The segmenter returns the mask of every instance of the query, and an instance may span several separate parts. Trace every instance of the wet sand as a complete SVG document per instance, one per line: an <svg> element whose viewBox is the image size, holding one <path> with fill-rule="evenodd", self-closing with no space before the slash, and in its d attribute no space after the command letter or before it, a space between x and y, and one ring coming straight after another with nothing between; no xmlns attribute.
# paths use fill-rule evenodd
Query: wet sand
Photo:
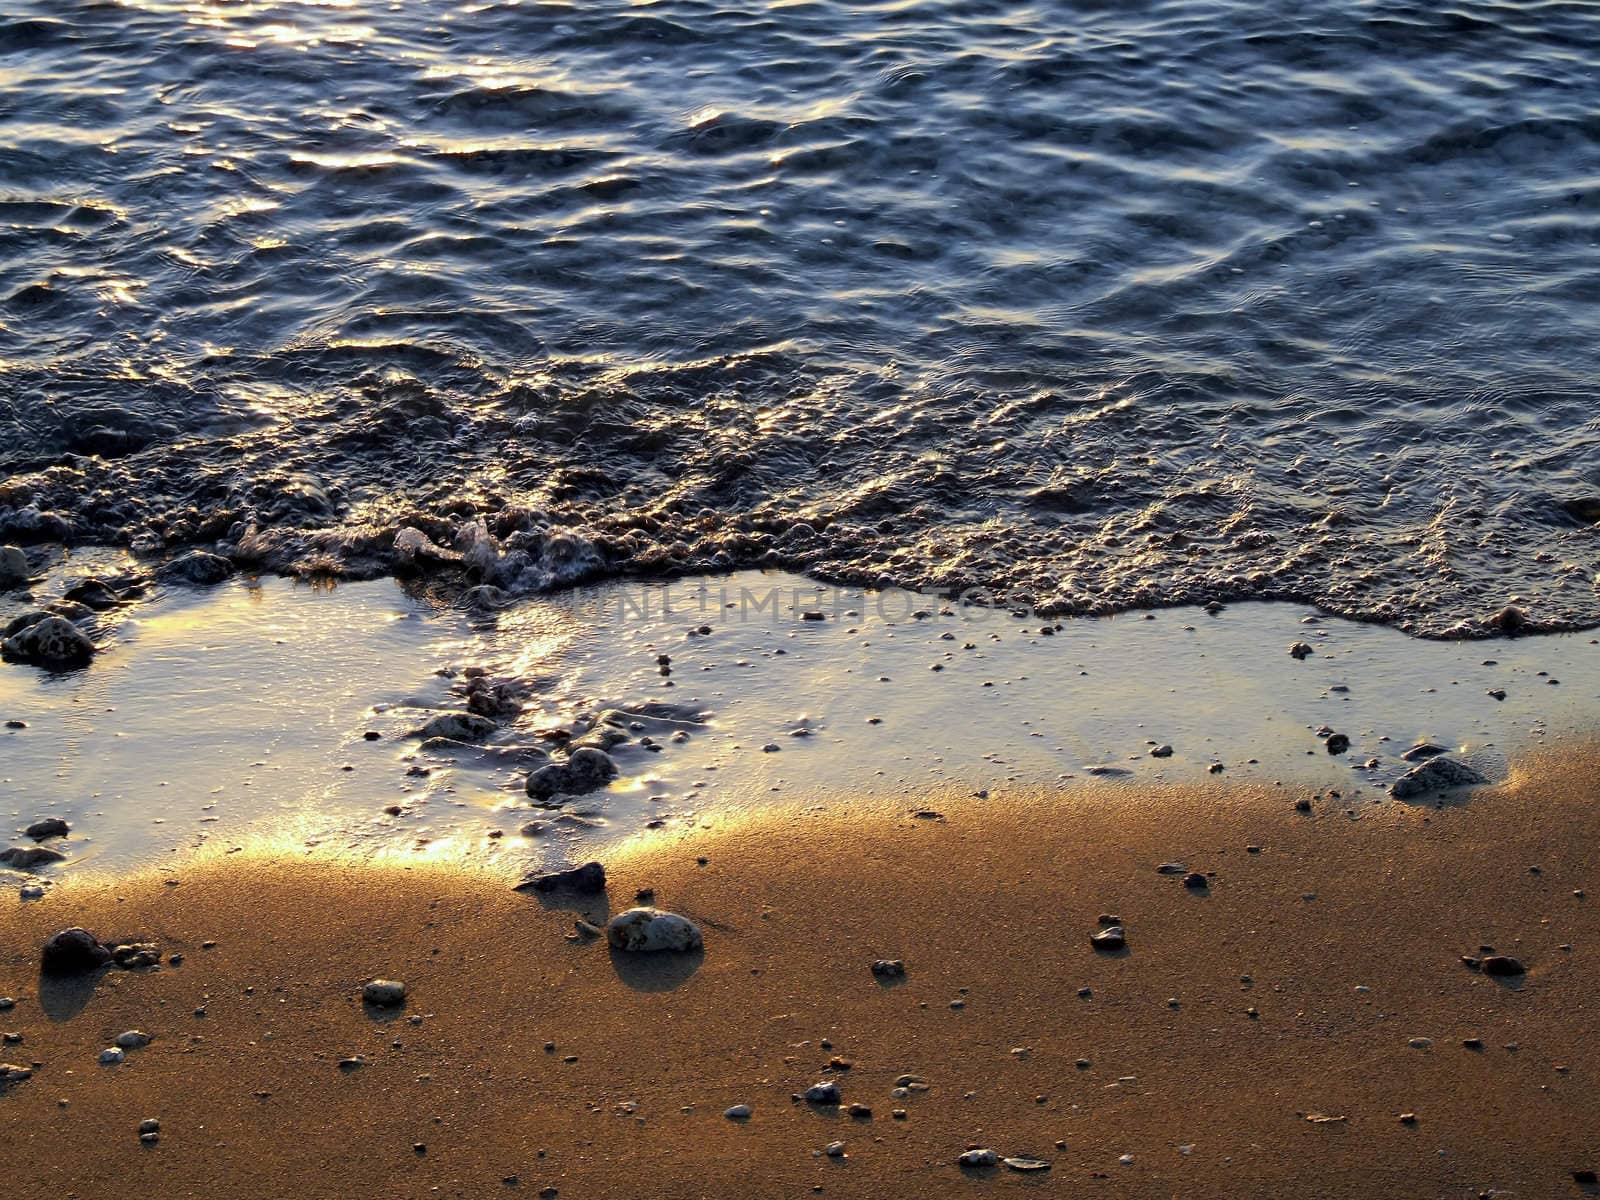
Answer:
<svg viewBox="0 0 1600 1200"><path fill-rule="evenodd" d="M977 1195L1004 1188L1099 1196L1553 1196L1585 1193L1574 1172L1600 1167L1595 946L1600 944L1589 858L1600 830L1595 751L1567 742L1517 764L1510 783L1445 808L1361 800L1358 821L1325 793L1301 814L1296 787L1231 783L1188 789L928 796L934 819L882 801L829 799L809 811L768 811L608 855L611 907L627 907L640 887L704 926L706 952L688 961L623 959L598 942L568 942L574 912L512 890L503 875L434 863L364 866L313 855L223 854L169 874L71 883L5 916L0 994L19 998L0 1026L24 1034L0 1059L39 1067L0 1099L11 1196L460 1196L673 1197ZM40 989L36 947L51 930L78 923L108 937L153 939L182 965L102 975L91 990ZM969 1145L1050 1161L1049 1173L963 1172L954 1160ZM391 1019L362 1010L361 983L375 975L405 980L409 1002ZM1506 983L1461 964L1484 943L1527 963L1528 975ZM794 1102L793 1095L828 1077L871 1119ZM1102 913L1124 919L1129 951L1103 956L1087 942ZM115 1034L136 1027L156 1038L113 1068L95 1062ZM903 958L907 980L886 987L869 970L875 958ZM1212 875L1204 891L1155 870L1170 860ZM903 1072L925 1077L931 1090L895 1100L889 1092ZM160 1143L140 1145L142 1119L160 1120ZM722 1116L735 1103L753 1107L747 1123Z"/></svg>

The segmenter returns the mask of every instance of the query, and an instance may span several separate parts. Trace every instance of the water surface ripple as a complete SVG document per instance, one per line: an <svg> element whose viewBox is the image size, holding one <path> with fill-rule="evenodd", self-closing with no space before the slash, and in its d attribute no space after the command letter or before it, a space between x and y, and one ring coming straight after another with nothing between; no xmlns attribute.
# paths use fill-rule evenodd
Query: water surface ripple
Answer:
<svg viewBox="0 0 1600 1200"><path fill-rule="evenodd" d="M8 4L0 29L0 530L7 540L122 543L154 556L197 542L277 570L371 575L393 569L395 532L413 526L447 549L476 517L537 570L474 568L506 591L593 575L776 565L857 583L990 588L1064 613L1232 596L1295 598L1428 634L1475 632L1514 595L1541 626L1599 623L1600 492L1600 5L1589 0L1501 3L969 0L517 3L49 1Z"/></svg>

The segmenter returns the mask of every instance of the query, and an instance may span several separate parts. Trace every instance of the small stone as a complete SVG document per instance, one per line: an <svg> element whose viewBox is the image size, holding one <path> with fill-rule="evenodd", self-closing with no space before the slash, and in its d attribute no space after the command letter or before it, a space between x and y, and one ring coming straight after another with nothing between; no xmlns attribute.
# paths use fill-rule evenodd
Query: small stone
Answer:
<svg viewBox="0 0 1600 1200"><path fill-rule="evenodd" d="M725 1110L723 1114L726 1119L733 1121L744 1121L749 1119L752 1114L751 1106L747 1104L737 1104Z"/></svg>
<svg viewBox="0 0 1600 1200"><path fill-rule="evenodd" d="M565 762L553 762L529 774L526 785L527 794L537 799L548 799L558 794L581 794L596 790L606 785L620 773L611 756L596 747L584 746L573 750Z"/></svg>
<svg viewBox="0 0 1600 1200"><path fill-rule="evenodd" d="M836 1158L841 1158L846 1157L846 1147L844 1141L835 1141L828 1144L825 1148L825 1152L829 1157Z"/></svg>
<svg viewBox="0 0 1600 1200"><path fill-rule="evenodd" d="M4 1093L8 1088L16 1084L30 1079L33 1073L31 1067L5 1063L0 1063L0 1094Z"/></svg>
<svg viewBox="0 0 1600 1200"><path fill-rule="evenodd" d="M849 1105L848 1110L848 1115L852 1118L858 1120L871 1120L873 1113L871 1107L863 1103L856 1102Z"/></svg>
<svg viewBox="0 0 1600 1200"><path fill-rule="evenodd" d="M230 560L204 550L193 550L167 563L156 572L163 580L189 583L202 586L220 583L233 574L234 568Z"/></svg>
<svg viewBox="0 0 1600 1200"><path fill-rule="evenodd" d="M25 553L20 547L13 545L0 546L0 591L23 587L29 581L29 567Z"/></svg>
<svg viewBox="0 0 1600 1200"><path fill-rule="evenodd" d="M822 1106L835 1106L841 1103L841 1094L837 1084L832 1081L822 1081L809 1086L803 1094L806 1102L810 1104Z"/></svg>
<svg viewBox="0 0 1600 1200"><path fill-rule="evenodd" d="M1187 873L1183 880L1183 886L1188 889L1195 890L1206 890L1209 886L1209 881L1203 873L1196 871Z"/></svg>
<svg viewBox="0 0 1600 1200"><path fill-rule="evenodd" d="M882 978L905 978L906 970L903 960L895 960L881 959L873 962L871 968L873 975Z"/></svg>
<svg viewBox="0 0 1600 1200"><path fill-rule="evenodd" d="M1446 753L1446 748L1429 743L1417 743L1401 754L1402 759L1409 762L1419 762Z"/></svg>
<svg viewBox="0 0 1600 1200"><path fill-rule="evenodd" d="M1410 1048L1422 1050L1430 1049L1433 1043L1431 1038L1423 1037L1413 1037L1407 1042Z"/></svg>
<svg viewBox="0 0 1600 1200"><path fill-rule="evenodd" d="M1301 641L1297 641L1290 646L1289 651L1290 655L1297 660L1302 660L1314 654L1314 650L1308 643Z"/></svg>
<svg viewBox="0 0 1600 1200"><path fill-rule="evenodd" d="M41 619L32 622L15 631L0 644L0 656L8 660L34 664L50 668L67 668L81 666L89 662L97 650L93 641L71 621L56 615L42 615Z"/></svg>
<svg viewBox="0 0 1600 1200"><path fill-rule="evenodd" d="M66 836L70 829L69 824L63 819L52 817L38 820L27 827L25 831L26 836L36 841L40 841L48 838Z"/></svg>
<svg viewBox="0 0 1600 1200"><path fill-rule="evenodd" d="M362 996L364 1003L377 1007L396 1007L404 1002L406 995L406 985L399 981L383 979L373 979L364 985Z"/></svg>
<svg viewBox="0 0 1600 1200"><path fill-rule="evenodd" d="M585 893L603 893L607 884L604 866L596 860L577 867L531 876L516 886L515 890L529 890L539 893L566 891Z"/></svg>
<svg viewBox="0 0 1600 1200"><path fill-rule="evenodd" d="M1510 633L1515 633L1523 629L1528 623L1528 617L1522 610L1513 605L1508 605L1490 619L1490 624L1503 632Z"/></svg>
<svg viewBox="0 0 1600 1200"><path fill-rule="evenodd" d="M1413 1125L1417 1122L1417 1118L1414 1113L1406 1112L1400 1114L1398 1118L1401 1124Z"/></svg>
<svg viewBox="0 0 1600 1200"><path fill-rule="evenodd" d="M149 1045L152 1040L151 1035L139 1030L128 1030L118 1035L114 1040L116 1046L125 1050L130 1049L141 1049Z"/></svg>
<svg viewBox="0 0 1600 1200"><path fill-rule="evenodd" d="M100 1052L98 1061L104 1065L114 1065L121 1064L125 1059L125 1054L123 1050L117 1047L109 1047Z"/></svg>
<svg viewBox="0 0 1600 1200"><path fill-rule="evenodd" d="M112 960L111 952L86 930L79 928L70 928L57 933L45 942L41 954L41 970L48 975L70 975L90 971L106 965Z"/></svg>
<svg viewBox="0 0 1600 1200"><path fill-rule="evenodd" d="M1439 756L1430 759L1409 771L1390 786L1390 794L1398 799L1411 799L1442 791L1486 783L1487 779L1475 769L1450 758Z"/></svg>
<svg viewBox="0 0 1600 1200"><path fill-rule="evenodd" d="M1119 925L1111 925L1090 935L1090 942L1095 949L1105 951L1113 951L1125 948L1126 944L1126 937L1124 928Z"/></svg>
<svg viewBox="0 0 1600 1200"><path fill-rule="evenodd" d="M1312 803L1310 799L1302 797L1295 800L1294 807L1297 812L1306 813L1312 811Z"/></svg>
<svg viewBox="0 0 1600 1200"><path fill-rule="evenodd" d="M423 739L440 738L455 741L469 742L483 739L493 733L498 727L494 721L474 713L462 711L437 714L415 731L415 735Z"/></svg>
<svg viewBox="0 0 1600 1200"><path fill-rule="evenodd" d="M1482 959L1480 966L1483 973L1488 975L1500 977L1513 977L1523 975L1526 971L1525 965L1519 960L1513 957L1505 955L1491 955Z"/></svg>
<svg viewBox="0 0 1600 1200"><path fill-rule="evenodd" d="M987 1148L973 1148L965 1151L959 1156L957 1161L959 1166L965 1169L986 1169L998 1166L1001 1161L1001 1156L994 1150Z"/></svg>
<svg viewBox="0 0 1600 1200"><path fill-rule="evenodd" d="M1173 747L1169 744L1163 744L1150 749L1150 756L1157 758L1168 758L1172 756L1174 752Z"/></svg>
<svg viewBox="0 0 1600 1200"><path fill-rule="evenodd" d="M0 864L22 871L29 871L38 866L64 861L66 856L58 851L42 846L13 846L0 853Z"/></svg>
<svg viewBox="0 0 1600 1200"><path fill-rule="evenodd" d="M612 917L605 927L608 943L617 949L634 952L676 951L681 953L703 948L703 936L698 926L681 915L648 907L638 907Z"/></svg>
<svg viewBox="0 0 1600 1200"><path fill-rule="evenodd" d="M112 961L119 967L126 970L135 970L147 968L157 965L160 960L160 953L155 945L148 943L118 944L111 948Z"/></svg>
<svg viewBox="0 0 1600 1200"><path fill-rule="evenodd" d="M1160 865L1156 869L1157 873L1163 875L1182 875L1188 870L1183 863L1175 861L1170 861Z"/></svg>
<svg viewBox="0 0 1600 1200"><path fill-rule="evenodd" d="M1335 756L1344 754L1350 749L1351 741L1347 735L1340 733L1332 733L1326 741L1326 748L1328 753Z"/></svg>

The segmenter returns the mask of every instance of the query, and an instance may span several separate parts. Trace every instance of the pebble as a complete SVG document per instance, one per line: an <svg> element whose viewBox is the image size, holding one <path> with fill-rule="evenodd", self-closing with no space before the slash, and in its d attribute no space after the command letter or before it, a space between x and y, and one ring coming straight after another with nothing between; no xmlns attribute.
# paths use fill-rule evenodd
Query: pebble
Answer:
<svg viewBox="0 0 1600 1200"><path fill-rule="evenodd" d="M882 978L905 978L906 970L903 960L895 960L881 959L873 962L871 968L873 975Z"/></svg>
<svg viewBox="0 0 1600 1200"><path fill-rule="evenodd" d="M987 1148L974 1148L964 1151L958 1158L958 1165L963 1168L972 1169L986 1169L998 1166L1001 1161L1001 1156L994 1150Z"/></svg>
<svg viewBox="0 0 1600 1200"><path fill-rule="evenodd" d="M86 930L75 927L60 931L46 941L41 952L41 969L45 974L56 975L79 974L99 968L111 961L111 952Z"/></svg>
<svg viewBox="0 0 1600 1200"><path fill-rule="evenodd" d="M602 893L606 886L606 876L604 866L597 861L591 861L578 867L530 876L517 885L514 890L529 890L539 893L548 893L562 890L585 893Z"/></svg>
<svg viewBox="0 0 1600 1200"><path fill-rule="evenodd" d="M43 846L12 846L0 853L0 864L22 871L27 871L39 866L64 861L66 856L60 852Z"/></svg>
<svg viewBox="0 0 1600 1200"><path fill-rule="evenodd" d="M678 914L647 907L637 907L612 917L605 926L608 943L617 949L633 952L677 951L682 952L702 949L704 935L695 923Z"/></svg>
<svg viewBox="0 0 1600 1200"><path fill-rule="evenodd" d="M1351 741L1347 735L1340 733L1333 733L1327 738L1326 747L1328 753L1335 756L1344 754L1350 749Z"/></svg>
<svg viewBox="0 0 1600 1200"><path fill-rule="evenodd" d="M1090 935L1090 942L1097 950L1110 951L1122 949L1126 947L1126 937L1124 927L1113 924Z"/></svg>
<svg viewBox="0 0 1600 1200"><path fill-rule="evenodd" d="M1487 779L1475 769L1448 757L1436 756L1407 772L1391 785L1390 794L1398 799L1410 799L1450 789L1486 783Z"/></svg>
<svg viewBox="0 0 1600 1200"><path fill-rule="evenodd" d="M116 1046L125 1050L130 1049L141 1049L149 1045L153 1039L149 1034L139 1030L128 1030L118 1035L114 1040Z"/></svg>
<svg viewBox="0 0 1600 1200"><path fill-rule="evenodd" d="M553 762L529 774L526 784L526 794L536 799L548 799L560 793L583 794L603 787L618 776L619 772L614 760L604 751L594 747L584 746L573 750L565 762Z"/></svg>
<svg viewBox="0 0 1600 1200"><path fill-rule="evenodd" d="M1314 654L1314 650L1309 644L1302 641L1297 641L1290 646L1289 651L1290 655L1297 660L1302 660Z"/></svg>
<svg viewBox="0 0 1600 1200"><path fill-rule="evenodd" d="M406 996L406 985L400 981L381 979L372 979L364 985L362 995L364 1003L377 1007L394 1007L402 1004Z"/></svg>
<svg viewBox="0 0 1600 1200"><path fill-rule="evenodd" d="M40 614L40 618L21 627L0 643L0 655L6 659L50 667L82 666L90 661L96 651L93 641L73 623L60 616Z"/></svg>
<svg viewBox="0 0 1600 1200"><path fill-rule="evenodd" d="M846 1147L844 1141L835 1141L825 1146L825 1152L829 1157L836 1158L842 1158L846 1156Z"/></svg>
<svg viewBox="0 0 1600 1200"><path fill-rule="evenodd" d="M748 1120L752 1114L751 1106L747 1104L737 1104L725 1110L723 1115L727 1119L733 1121L741 1121Z"/></svg>
<svg viewBox="0 0 1600 1200"><path fill-rule="evenodd" d="M66 836L70 829L69 823L59 818L52 817L38 820L28 826L24 831L26 836L36 841L43 840L48 838Z"/></svg>
<svg viewBox="0 0 1600 1200"><path fill-rule="evenodd" d="M1197 871L1186 874L1183 880L1183 887L1193 890L1206 890L1209 886L1209 881L1203 873Z"/></svg>
<svg viewBox="0 0 1600 1200"><path fill-rule="evenodd" d="M822 1081L809 1086L803 1094L806 1102L810 1104L828 1106L838 1105L842 1098L837 1084L831 1081Z"/></svg>
<svg viewBox="0 0 1600 1200"><path fill-rule="evenodd" d="M1525 965L1519 960L1511 956L1503 955L1491 955L1482 959L1480 966L1483 973L1488 975L1500 977L1511 977L1523 975L1526 971Z"/></svg>
<svg viewBox="0 0 1600 1200"><path fill-rule="evenodd" d="M105 1065L114 1065L121 1064L125 1059L125 1054L122 1049L115 1047L110 1047L101 1051L98 1061Z"/></svg>

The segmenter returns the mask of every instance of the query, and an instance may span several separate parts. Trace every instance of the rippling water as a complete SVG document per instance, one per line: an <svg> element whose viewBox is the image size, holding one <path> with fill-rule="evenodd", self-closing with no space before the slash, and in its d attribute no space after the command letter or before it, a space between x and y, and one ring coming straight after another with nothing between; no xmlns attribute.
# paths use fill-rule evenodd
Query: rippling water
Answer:
<svg viewBox="0 0 1600 1200"><path fill-rule="evenodd" d="M598 574L773 564L855 582L989 588L1063 612L1222 596L1292 597L1425 633L1472 632L1515 595L1539 626L1599 622L1600 470L1600 3L1354 2L1015 3L1002 0L590 3L88 3L8 4L0 43L0 533L10 540L126 543L153 557L196 542L278 570L373 574L395 568L394 534L411 526L449 550L480 516L497 542L469 570L508 593Z"/></svg>

